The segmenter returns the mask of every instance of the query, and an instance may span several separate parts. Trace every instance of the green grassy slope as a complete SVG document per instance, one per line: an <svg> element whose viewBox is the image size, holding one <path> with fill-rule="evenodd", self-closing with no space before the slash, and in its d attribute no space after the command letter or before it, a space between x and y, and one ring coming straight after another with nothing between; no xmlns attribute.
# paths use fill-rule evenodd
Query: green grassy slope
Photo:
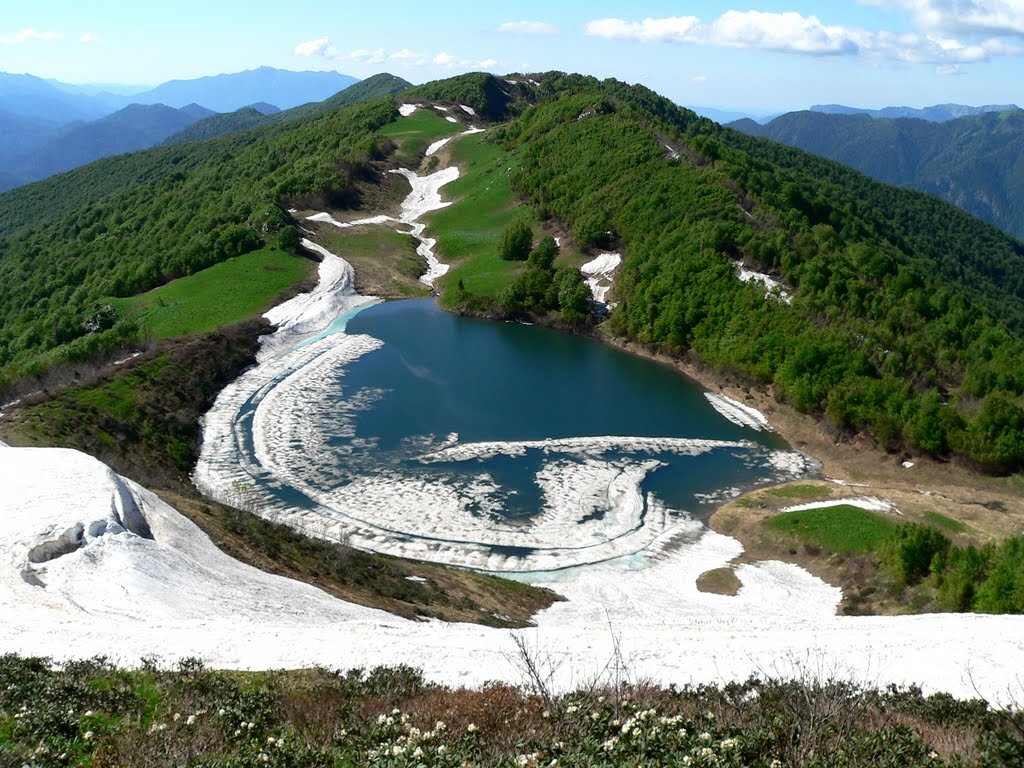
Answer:
<svg viewBox="0 0 1024 768"><path fill-rule="evenodd" d="M111 302L140 327L143 333L156 339L162 339L214 330L224 325L253 317L269 309L275 297L313 274L315 263L272 247L265 247L230 259L142 294L125 299L115 299Z"/></svg>

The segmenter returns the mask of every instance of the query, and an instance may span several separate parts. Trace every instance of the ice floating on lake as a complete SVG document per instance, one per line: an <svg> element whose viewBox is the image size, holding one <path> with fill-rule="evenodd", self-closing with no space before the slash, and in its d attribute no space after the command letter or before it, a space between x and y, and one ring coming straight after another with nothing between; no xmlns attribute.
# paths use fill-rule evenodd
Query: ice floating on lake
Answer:
<svg viewBox="0 0 1024 768"><path fill-rule="evenodd" d="M705 396L717 412L733 423L759 431L774 431L766 417L758 410L720 394L706 392Z"/></svg>

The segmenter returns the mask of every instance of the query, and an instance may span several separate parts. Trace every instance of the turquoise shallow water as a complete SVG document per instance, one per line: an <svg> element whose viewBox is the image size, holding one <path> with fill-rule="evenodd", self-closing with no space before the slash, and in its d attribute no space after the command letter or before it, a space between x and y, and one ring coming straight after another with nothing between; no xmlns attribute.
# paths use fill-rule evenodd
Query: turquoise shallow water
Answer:
<svg viewBox="0 0 1024 768"><path fill-rule="evenodd" d="M694 520L748 487L801 477L815 466L773 434L734 424L714 410L700 387L671 369L591 339L530 326L462 318L445 313L430 299L377 304L347 315L332 332L276 358L243 379L229 412L217 414L229 426L218 468L224 488L239 489L275 516L330 537L348 537L363 549L501 572L546 571L654 552L674 537L699 535L701 526Z"/></svg>
<svg viewBox="0 0 1024 768"><path fill-rule="evenodd" d="M408 453L410 438L458 434L459 442L518 441L591 436L673 437L753 442L765 449L787 449L779 436L732 424L713 409L698 385L668 367L629 354L598 341L538 327L457 317L441 310L432 299L386 303L368 308L348 319L347 332L367 334L383 341L385 346L350 365L344 374L344 389L377 392L374 404L359 414L354 438L372 443L377 458L401 459ZM673 507L699 513L708 506L697 497L773 479L763 463L746 451L720 450L698 456L652 455L667 464L650 475L643 486ZM540 502L534 478L541 458L500 456L471 464L473 472L484 466L501 486L515 492L507 495L507 515L528 518ZM460 464L437 466L431 470L458 471Z"/></svg>

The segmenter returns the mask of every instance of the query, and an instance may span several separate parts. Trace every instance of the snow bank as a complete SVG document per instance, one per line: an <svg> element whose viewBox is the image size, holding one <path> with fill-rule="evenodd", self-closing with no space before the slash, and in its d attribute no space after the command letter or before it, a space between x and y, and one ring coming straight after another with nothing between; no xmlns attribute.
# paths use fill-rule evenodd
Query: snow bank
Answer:
<svg viewBox="0 0 1024 768"><path fill-rule="evenodd" d="M219 552L202 532L154 496L85 455L69 450L2 448L0 456L0 606L0 651L69 659L104 654L116 662L133 664L150 655L169 663L186 656L198 656L215 668L255 669L301 668L313 665L342 668L404 663L422 668L428 678L449 685L480 685L491 680L521 681L509 632L475 625L414 622L339 601L314 588L250 568ZM664 684L723 683L757 674L834 675L873 685L912 684L965 697L979 694L1004 703L1024 650L1024 617L945 614L906 617L836 617L839 592L795 566L774 562L743 564L734 569L743 586L735 597L700 593L694 583L702 572L726 565L743 550L737 541L688 522L668 531L651 545L651 558L622 557L588 567L535 575L529 581L550 586L569 599L538 614L538 627L517 634L556 670L552 683L559 690L600 681L617 649L627 661L632 679L652 679ZM28 553L82 526L82 544L42 562L33 562ZM553 475L551 490L575 481ZM144 520L150 536L129 529Z"/></svg>
<svg viewBox="0 0 1024 768"><path fill-rule="evenodd" d="M474 109L466 105L459 104L460 108L469 115L474 116L477 114Z"/></svg>
<svg viewBox="0 0 1024 768"><path fill-rule="evenodd" d="M744 426L759 431L774 431L766 417L758 410L720 394L706 392L705 396L715 410L731 422L740 426Z"/></svg>
<svg viewBox="0 0 1024 768"><path fill-rule="evenodd" d="M194 525L154 495L85 454L65 449L4 448L0 457L0 484L5 490L0 507L0 606L9 630L0 633L10 647L12 617L18 629L51 625L60 631L69 625L105 632L109 652L117 653L120 640L116 625L125 622L140 630L166 620L212 623L261 619L284 628L311 611L323 611L337 622L360 616L375 617L378 613L342 603L309 586L250 568L225 555ZM143 649L137 643L133 653Z"/></svg>
<svg viewBox="0 0 1024 768"><path fill-rule="evenodd" d="M459 169L453 166L426 176L420 176L407 169L399 169L391 172L404 176L410 182L411 192L402 203L399 221L411 227L409 233L419 241L417 253L426 260L428 267L427 272L419 278L425 285L432 286L436 280L448 272L450 265L440 263L435 254L436 239L423 237L426 225L418 221L424 214L450 206L451 202L444 202L439 194L441 188L459 177Z"/></svg>
<svg viewBox="0 0 1024 768"><path fill-rule="evenodd" d="M812 502L783 508L781 512L795 512L839 506L851 506L870 511L900 513L892 502L874 497L859 496L819 502Z"/></svg>
<svg viewBox="0 0 1024 768"><path fill-rule="evenodd" d="M438 151L451 141L451 137L446 137L431 144L427 149L425 155L427 157L433 156Z"/></svg>
<svg viewBox="0 0 1024 768"><path fill-rule="evenodd" d="M590 289L594 300L600 305L605 305L607 295L613 284L613 274L621 264L623 258L617 253L604 253L582 266L580 270L584 277L584 281Z"/></svg>
<svg viewBox="0 0 1024 768"><path fill-rule="evenodd" d="M360 296L354 292L354 272L350 264L321 246L307 239L302 239L303 248L320 255L322 259L318 269L319 280L314 290L299 295L267 312L264 316L268 321L277 326L277 332L261 337L261 347L258 358L261 362L278 354L302 340L327 328L338 316L374 301L374 297Z"/></svg>
<svg viewBox="0 0 1024 768"><path fill-rule="evenodd" d="M419 105L410 104L406 103L399 106L399 111L400 115L404 117L408 117L412 115L417 109Z"/></svg>
<svg viewBox="0 0 1024 768"><path fill-rule="evenodd" d="M446 116L446 120L451 123L456 124L458 124L459 121L454 117L450 116Z"/></svg>
<svg viewBox="0 0 1024 768"><path fill-rule="evenodd" d="M784 303L789 304L792 302L792 296L783 284L764 273L749 269L742 264L742 262L736 261L734 264L738 270L737 277L742 282L759 284L764 288L766 296L775 296Z"/></svg>

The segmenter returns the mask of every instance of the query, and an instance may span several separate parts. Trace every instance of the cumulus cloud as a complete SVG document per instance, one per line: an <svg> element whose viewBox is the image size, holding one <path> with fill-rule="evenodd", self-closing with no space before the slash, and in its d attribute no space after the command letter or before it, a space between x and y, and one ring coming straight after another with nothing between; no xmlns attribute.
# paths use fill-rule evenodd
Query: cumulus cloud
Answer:
<svg viewBox="0 0 1024 768"><path fill-rule="evenodd" d="M1019 54L1023 49L996 36L962 40L932 24L933 19L922 11L921 29L915 32L897 33L826 24L815 15L805 16L795 12L730 11L707 23L694 16L651 18L635 21L613 18L598 19L585 24L585 34L608 39L631 40L648 43L669 43L762 50L817 56L838 56L859 55L869 59L932 64L943 67L943 74L949 66L988 60L994 56ZM904 5L974 7L986 4L978 0L892 0ZM1024 0L1005 0L987 5L1015 5L1024 9ZM983 17L1008 22L1008 14L994 16L990 13ZM891 0L860 0L864 3L881 4ZM971 18L982 18L977 11Z"/></svg>
<svg viewBox="0 0 1024 768"><path fill-rule="evenodd" d="M446 69L466 71L473 70L493 70L498 64L497 60L490 58L479 60L468 58L461 58L444 51L434 54L421 53L407 48L392 51L384 48L362 48L344 52L331 45L327 36L299 43L295 49L295 54L303 56L318 56L338 64L347 62L372 65L382 65L391 64L408 68L437 67Z"/></svg>
<svg viewBox="0 0 1024 768"><path fill-rule="evenodd" d="M0 44L9 45L23 44L32 41L53 41L63 39L64 35L60 33L41 31L35 28L26 28L12 34L0 35Z"/></svg>
<svg viewBox="0 0 1024 768"><path fill-rule="evenodd" d="M559 33L559 28L552 24L540 21L523 20L521 21L512 21L503 23L494 28L498 32L518 35L537 36L550 36Z"/></svg>
<svg viewBox="0 0 1024 768"><path fill-rule="evenodd" d="M907 10L922 29L968 36L981 35L1024 37L1024 0L860 0L865 4L891 6Z"/></svg>
<svg viewBox="0 0 1024 768"><path fill-rule="evenodd" d="M310 57L325 54L329 47L329 38L325 36L318 38L301 42L295 47L294 53L301 56Z"/></svg>

